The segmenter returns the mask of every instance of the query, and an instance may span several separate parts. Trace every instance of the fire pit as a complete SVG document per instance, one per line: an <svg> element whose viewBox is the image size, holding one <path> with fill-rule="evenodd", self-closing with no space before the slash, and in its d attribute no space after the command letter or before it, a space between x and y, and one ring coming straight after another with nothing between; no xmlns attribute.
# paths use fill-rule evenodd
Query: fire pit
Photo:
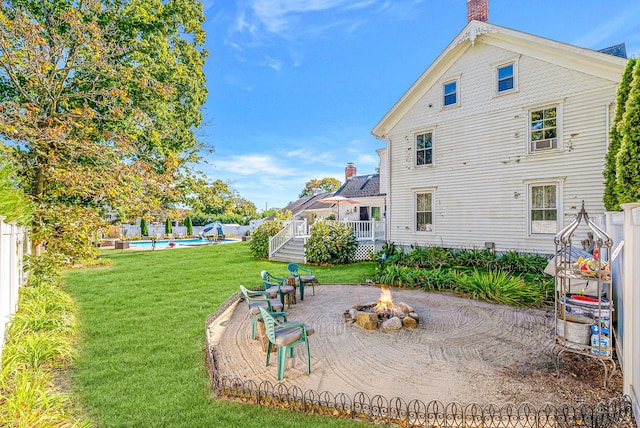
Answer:
<svg viewBox="0 0 640 428"><path fill-rule="evenodd" d="M383 285L381 288L381 294L378 301L369 303L362 305L355 305L344 313L345 322L354 322L362 328L370 330L381 328L386 331L396 331L404 328L416 328L419 321L419 317L412 307L403 302L394 305L390 288Z"/></svg>

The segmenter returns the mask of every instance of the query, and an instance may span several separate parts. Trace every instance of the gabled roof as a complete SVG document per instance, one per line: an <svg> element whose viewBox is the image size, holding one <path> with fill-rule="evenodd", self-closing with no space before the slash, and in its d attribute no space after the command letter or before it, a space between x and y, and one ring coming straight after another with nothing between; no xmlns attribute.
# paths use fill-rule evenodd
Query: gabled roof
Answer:
<svg viewBox="0 0 640 428"><path fill-rule="evenodd" d="M627 59L627 55L625 43L620 43L622 44L619 44L602 49L598 50L598 52L600 52L618 57Z"/></svg>
<svg viewBox="0 0 640 428"><path fill-rule="evenodd" d="M332 204L319 201L322 199L330 196L334 193L330 192L325 192L327 193L323 193L305 196L287 205L283 210L290 210L294 216L302 211L307 210L330 208Z"/></svg>
<svg viewBox="0 0 640 428"><path fill-rule="evenodd" d="M354 176L350 177L335 193L336 197L338 195L350 198L380 196L380 178L379 174L370 174L372 175Z"/></svg>
<svg viewBox="0 0 640 428"><path fill-rule="evenodd" d="M384 116L371 132L377 138L384 139L391 128L417 103L421 96L437 83L453 63L469 49L481 42L552 63L587 74L610 80L615 83L619 82L623 70L627 63L626 59L593 50L575 46L517 31L485 22L471 21L465 27L408 90Z"/></svg>

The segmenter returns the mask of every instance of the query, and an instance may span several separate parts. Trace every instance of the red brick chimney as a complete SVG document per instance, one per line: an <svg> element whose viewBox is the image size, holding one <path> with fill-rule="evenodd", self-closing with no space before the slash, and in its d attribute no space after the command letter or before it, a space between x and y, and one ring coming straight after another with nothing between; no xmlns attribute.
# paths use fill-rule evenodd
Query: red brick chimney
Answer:
<svg viewBox="0 0 640 428"><path fill-rule="evenodd" d="M475 20L484 22L488 22L489 9L488 4L488 0L467 0L468 18L468 22Z"/></svg>
<svg viewBox="0 0 640 428"><path fill-rule="evenodd" d="M356 168L353 163L349 162L347 165L347 167L345 169L345 181L350 179L351 177L355 176L357 171Z"/></svg>

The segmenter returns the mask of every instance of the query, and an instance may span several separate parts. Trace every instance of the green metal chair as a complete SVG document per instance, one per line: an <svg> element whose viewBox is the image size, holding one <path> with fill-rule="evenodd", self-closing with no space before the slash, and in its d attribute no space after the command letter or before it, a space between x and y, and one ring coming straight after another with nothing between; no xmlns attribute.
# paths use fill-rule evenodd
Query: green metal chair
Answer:
<svg viewBox="0 0 640 428"><path fill-rule="evenodd" d="M280 323L268 312L262 306L259 309L263 318L267 336L269 340L266 359L266 365L269 365L272 346L276 345L277 353L277 380L283 380L286 361L287 357L292 358L294 354L294 346L301 343L306 343L307 361L307 371L310 375L311 368L308 336L312 335L315 331L313 328L301 322L292 321L288 322Z"/></svg>
<svg viewBox="0 0 640 428"><path fill-rule="evenodd" d="M251 317L251 337L254 341L256 338L256 329L258 320L262 318L259 308L264 308L275 317L281 317L286 323L287 319L286 314L282 312L283 306L278 299L270 299L269 294L265 291L257 291L249 290L241 284L240 289L244 298L248 306Z"/></svg>
<svg viewBox="0 0 640 428"><path fill-rule="evenodd" d="M314 284L318 282L317 277L313 275L311 270L301 267L295 263L289 263L287 268L291 275L296 277L300 285L300 301L304 300L304 288L306 284L310 284L312 287L313 295L315 295L315 289ZM300 275L302 271L303 275Z"/></svg>
<svg viewBox="0 0 640 428"><path fill-rule="evenodd" d="M284 297L286 294L294 292L295 288L293 286L285 285L285 278L276 277L272 275L268 272L263 270L261 273L261 277L264 283L265 287L265 291L268 292L272 299L275 296L279 296L283 306L284 306ZM291 301L290 299L287 306L290 307Z"/></svg>

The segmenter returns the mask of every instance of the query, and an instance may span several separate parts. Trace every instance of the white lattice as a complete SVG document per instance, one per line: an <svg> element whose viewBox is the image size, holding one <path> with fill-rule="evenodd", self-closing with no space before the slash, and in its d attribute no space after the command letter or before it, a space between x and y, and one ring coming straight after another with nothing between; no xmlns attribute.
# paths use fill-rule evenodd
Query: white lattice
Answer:
<svg viewBox="0 0 640 428"><path fill-rule="evenodd" d="M358 261L363 261L372 260L372 253L376 250L376 245L372 243L359 243L358 247L356 251L355 260Z"/></svg>

